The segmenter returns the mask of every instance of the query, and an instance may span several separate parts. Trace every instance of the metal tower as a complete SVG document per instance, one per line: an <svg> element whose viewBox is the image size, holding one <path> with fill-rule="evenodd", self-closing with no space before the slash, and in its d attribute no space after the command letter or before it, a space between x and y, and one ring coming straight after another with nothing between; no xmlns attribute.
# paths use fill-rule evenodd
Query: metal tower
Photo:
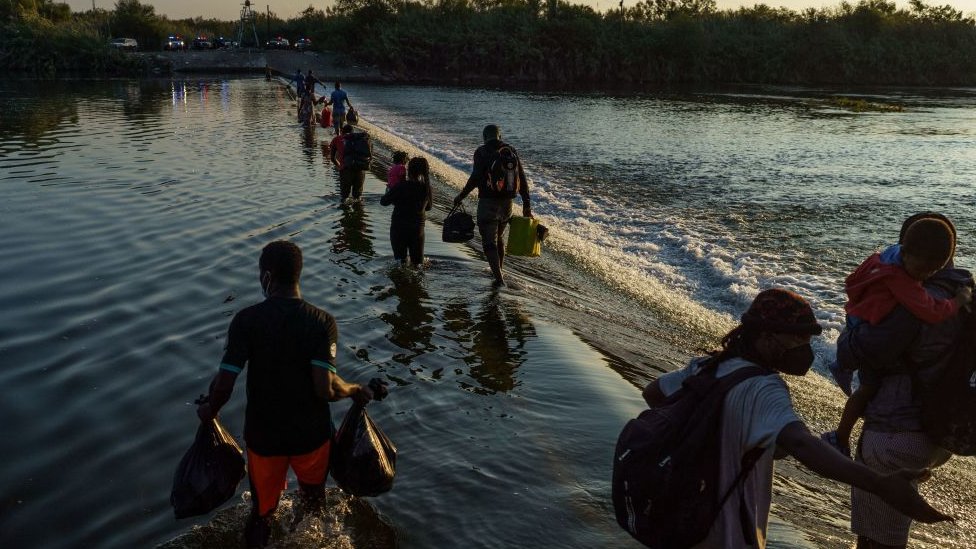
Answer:
<svg viewBox="0 0 976 549"><path fill-rule="evenodd" d="M260 48L261 46L256 29L256 15L251 8L251 0L244 0L240 14L240 18L237 36L238 47L245 47L245 36L249 40L253 35L254 45L255 48Z"/></svg>

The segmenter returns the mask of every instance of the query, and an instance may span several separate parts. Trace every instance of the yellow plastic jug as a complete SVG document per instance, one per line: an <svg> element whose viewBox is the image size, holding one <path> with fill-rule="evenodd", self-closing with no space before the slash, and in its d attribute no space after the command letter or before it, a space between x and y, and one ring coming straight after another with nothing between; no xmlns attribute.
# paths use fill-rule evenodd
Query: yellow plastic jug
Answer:
<svg viewBox="0 0 976 549"><path fill-rule="evenodd" d="M533 218L513 216L510 221L509 235L505 252L509 255L531 257L537 257L541 255L541 245L537 233L538 221Z"/></svg>

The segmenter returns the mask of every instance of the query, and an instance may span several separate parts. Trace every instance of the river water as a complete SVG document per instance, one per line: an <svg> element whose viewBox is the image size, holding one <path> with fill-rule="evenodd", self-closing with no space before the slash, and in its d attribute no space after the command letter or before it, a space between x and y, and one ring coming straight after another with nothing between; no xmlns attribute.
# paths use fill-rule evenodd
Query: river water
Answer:
<svg viewBox="0 0 976 549"><path fill-rule="evenodd" d="M438 198L427 229L428 266L420 272L395 268L388 242L389 211L378 205L384 181L369 176L362 206L339 205L337 179L322 152L327 130L307 135L294 122L294 105L278 81L211 78L192 80L69 82L8 81L0 84L0 308L0 416L6 436L0 438L0 547L236 547L248 490L211 517L176 522L167 501L172 475L196 428L192 402L216 370L231 315L261 298L255 265L260 247L272 239L290 238L305 249L304 296L337 316L340 332L339 373L354 382L385 375L393 387L389 400L369 406L371 414L401 450L395 490L366 502L332 492L330 514L275 533L279 547L600 547L633 545L611 520L608 471L613 442L624 421L641 409L639 386L718 338L759 289L774 285L792 288L811 299L828 330L816 343L819 370L830 357L843 316L842 279L862 258L896 238L901 219L919 210L938 210L952 217L960 231L959 265L973 265L976 222L976 93L972 90L885 91L866 94L873 101L901 103L904 113L854 113L829 106L830 90L765 88L616 96L365 85L347 86L382 156L399 147L433 160ZM496 122L522 155L533 184L533 209L553 233L543 258L507 262L513 287L494 292L477 246L440 243L439 225L487 122ZM843 547L847 542L845 489L813 477L788 459L775 478L772 547ZM973 546L973 461L953 460L924 490L959 518L954 525L916 528L917 546ZM843 401L839 391L819 375L790 381L799 411L815 430L831 426ZM241 435L244 396L240 387L221 415L232 433ZM280 511L287 524L290 496Z"/></svg>

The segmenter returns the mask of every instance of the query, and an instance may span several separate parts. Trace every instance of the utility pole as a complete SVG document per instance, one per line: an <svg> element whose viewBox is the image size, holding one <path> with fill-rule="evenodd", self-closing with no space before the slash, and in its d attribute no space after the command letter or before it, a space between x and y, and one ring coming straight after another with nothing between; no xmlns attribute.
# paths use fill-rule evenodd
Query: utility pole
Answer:
<svg viewBox="0 0 976 549"><path fill-rule="evenodd" d="M267 26L266 30L269 41L271 39L270 28L270 5L266 5L267 13L266 22Z"/></svg>

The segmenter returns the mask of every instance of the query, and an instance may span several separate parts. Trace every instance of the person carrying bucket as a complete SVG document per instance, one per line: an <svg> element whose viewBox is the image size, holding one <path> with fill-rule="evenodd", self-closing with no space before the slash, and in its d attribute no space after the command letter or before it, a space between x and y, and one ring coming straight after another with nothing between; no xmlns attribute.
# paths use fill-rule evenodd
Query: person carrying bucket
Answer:
<svg viewBox="0 0 976 549"><path fill-rule="evenodd" d="M524 218L532 218L528 181L525 176L522 164L514 147L502 141L499 127L493 123L483 129L484 144L477 148L474 155L472 172L464 188L454 199L454 205L459 206L471 191L478 187L479 195L477 214L477 223L482 240L483 250L492 272L495 284L500 286L505 284L502 272L505 252L504 231L512 216L513 199L517 195L521 197Z"/></svg>

